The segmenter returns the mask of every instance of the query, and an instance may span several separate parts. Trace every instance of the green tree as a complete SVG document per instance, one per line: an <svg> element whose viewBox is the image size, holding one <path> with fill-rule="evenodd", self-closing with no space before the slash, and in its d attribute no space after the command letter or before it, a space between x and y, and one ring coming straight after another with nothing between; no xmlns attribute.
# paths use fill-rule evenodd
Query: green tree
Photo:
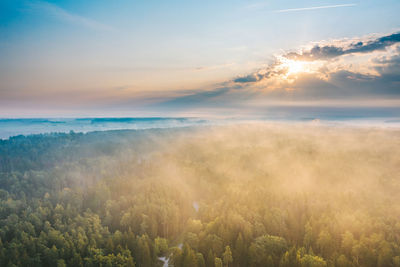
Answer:
<svg viewBox="0 0 400 267"><path fill-rule="evenodd" d="M346 256L342 254L342 255L339 256L336 260L336 266L339 267L351 267L352 264L351 263L347 258Z"/></svg>
<svg viewBox="0 0 400 267"><path fill-rule="evenodd" d="M67 266L64 260L63 259L59 259L57 262L57 267L66 267Z"/></svg>
<svg viewBox="0 0 400 267"><path fill-rule="evenodd" d="M236 263L240 266L245 266L247 265L246 254L246 246L245 244L241 233L239 233L235 243L234 255L233 255L235 259L235 263Z"/></svg>
<svg viewBox="0 0 400 267"><path fill-rule="evenodd" d="M217 257L216 257L214 261L214 266L217 267L223 267L223 264L221 259Z"/></svg>
<svg viewBox="0 0 400 267"><path fill-rule="evenodd" d="M321 258L317 256L314 256L306 254L306 255L302 257L300 261L301 263L301 267L326 267L327 265L325 261Z"/></svg>
<svg viewBox="0 0 400 267"><path fill-rule="evenodd" d="M168 241L164 238L158 237L154 240L155 246L156 255L159 256L164 255L168 250Z"/></svg>
<svg viewBox="0 0 400 267"><path fill-rule="evenodd" d="M214 265L215 258L214 254L211 249L208 251L207 258L207 262L206 266L209 267L213 267Z"/></svg>
<svg viewBox="0 0 400 267"><path fill-rule="evenodd" d="M355 241L352 233L348 231L346 231L342 236L341 248L344 253L348 256L351 255L351 251Z"/></svg>
<svg viewBox="0 0 400 267"><path fill-rule="evenodd" d="M134 257L137 259L138 267L144 267L151 266L152 260L150 248L148 242L148 237L145 235L143 235L139 238L138 243L137 251L136 255L138 256Z"/></svg>
<svg viewBox="0 0 400 267"><path fill-rule="evenodd" d="M204 267L206 266L203 254L199 252L196 255L197 259L197 263L198 267Z"/></svg>
<svg viewBox="0 0 400 267"><path fill-rule="evenodd" d="M265 235L257 238L255 240L251 245L249 249L250 254L252 263L255 266L263 266L268 265L270 261L269 256L271 256L273 262L279 262L282 255L287 249L287 244L285 239L275 236Z"/></svg>
<svg viewBox="0 0 400 267"><path fill-rule="evenodd" d="M331 255L333 245L333 241L332 237L328 231L324 230L322 230L319 235L317 241L317 245L319 249L319 250L323 256L328 257Z"/></svg>
<svg viewBox="0 0 400 267"><path fill-rule="evenodd" d="M226 267L229 267L230 265L233 261L232 254L231 250L229 246L227 246L226 245L225 250L223 254L223 262Z"/></svg>
<svg viewBox="0 0 400 267"><path fill-rule="evenodd" d="M289 252L287 251L282 255L279 265L279 267L291 267L290 259L289 256Z"/></svg>
<svg viewBox="0 0 400 267"><path fill-rule="evenodd" d="M174 267L182 267L183 265L183 254L181 249L177 247L173 249L171 261Z"/></svg>
<svg viewBox="0 0 400 267"><path fill-rule="evenodd" d="M183 258L183 262L182 266L185 267L196 267L197 265L197 257L195 253L191 247L187 244L185 244L183 250L182 256Z"/></svg>

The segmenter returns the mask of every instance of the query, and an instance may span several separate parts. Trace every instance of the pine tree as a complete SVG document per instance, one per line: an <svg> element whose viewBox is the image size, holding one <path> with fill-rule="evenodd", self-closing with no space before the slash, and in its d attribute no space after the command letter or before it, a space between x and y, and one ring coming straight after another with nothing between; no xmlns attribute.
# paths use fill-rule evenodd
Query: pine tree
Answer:
<svg viewBox="0 0 400 267"><path fill-rule="evenodd" d="M239 266L246 266L246 248L243 239L241 231L238 235L238 236L235 243L234 255L235 261Z"/></svg>
<svg viewBox="0 0 400 267"><path fill-rule="evenodd" d="M234 262L233 261L232 254L231 250L229 246L226 246L225 248L225 252L223 254L223 261L225 266L228 267L229 267L230 263Z"/></svg>
<svg viewBox="0 0 400 267"><path fill-rule="evenodd" d="M182 254L183 260L183 267L196 267L197 265L197 257L194 251L190 247L189 245L185 244L184 248L183 249L183 256Z"/></svg>
<svg viewBox="0 0 400 267"><path fill-rule="evenodd" d="M223 267L222 260L220 258L216 257L214 261L214 266L217 267Z"/></svg>
<svg viewBox="0 0 400 267"><path fill-rule="evenodd" d="M214 259L215 257L211 249L210 249L207 256L207 266L209 267L213 267L214 265Z"/></svg>
<svg viewBox="0 0 400 267"><path fill-rule="evenodd" d="M206 265L205 266L205 262L202 252L201 254L200 252L196 254L197 258L197 263L198 267L205 267Z"/></svg>

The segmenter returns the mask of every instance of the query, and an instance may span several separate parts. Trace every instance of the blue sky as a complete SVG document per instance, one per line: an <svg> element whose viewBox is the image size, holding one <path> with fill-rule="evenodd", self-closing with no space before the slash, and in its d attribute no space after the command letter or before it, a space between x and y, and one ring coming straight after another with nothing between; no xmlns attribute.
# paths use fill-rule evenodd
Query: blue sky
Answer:
<svg viewBox="0 0 400 267"><path fill-rule="evenodd" d="M162 1L16 1L2 0L0 4L0 116L95 115L113 114L120 115L160 115L167 106L170 113L191 114L201 109L218 113L218 108L249 109L280 103L287 105L320 105L324 103L346 105L398 105L399 89L396 57L399 53L397 41L381 49L367 53L353 53L312 63L287 61L284 56L292 51L301 54L316 46L348 47L356 41L370 42L399 32L400 1ZM249 83L236 83L237 78L258 77L272 69L287 74ZM196 110L185 104L185 99L193 99ZM359 80L352 83L342 77L354 77ZM373 87L384 86L382 93ZM341 95L345 95L345 101L339 101ZM370 98L380 100L371 102ZM290 100L286 95L290 91Z"/></svg>

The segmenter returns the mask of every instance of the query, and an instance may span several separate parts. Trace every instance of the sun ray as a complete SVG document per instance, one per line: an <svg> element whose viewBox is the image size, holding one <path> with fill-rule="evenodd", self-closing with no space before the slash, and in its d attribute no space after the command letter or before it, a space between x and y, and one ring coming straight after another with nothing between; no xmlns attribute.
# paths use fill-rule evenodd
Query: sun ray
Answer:
<svg viewBox="0 0 400 267"><path fill-rule="evenodd" d="M282 68L287 70L286 75L289 76L295 74L297 74L303 72L309 72L309 67L307 63L308 62L292 60L284 58L280 59Z"/></svg>

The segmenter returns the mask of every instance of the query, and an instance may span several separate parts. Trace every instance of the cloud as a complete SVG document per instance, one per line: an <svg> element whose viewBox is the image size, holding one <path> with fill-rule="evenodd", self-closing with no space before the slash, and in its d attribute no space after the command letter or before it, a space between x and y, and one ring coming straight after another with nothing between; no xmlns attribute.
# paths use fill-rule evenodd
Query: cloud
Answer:
<svg viewBox="0 0 400 267"><path fill-rule="evenodd" d="M197 105L201 103L213 101L217 101L218 103L218 98L222 95L226 94L230 89L231 88L223 87L221 88L217 88L213 90L202 92L198 92L191 94L183 96L181 96L172 100L164 102L165 107L166 106L181 106L183 105L188 106Z"/></svg>
<svg viewBox="0 0 400 267"><path fill-rule="evenodd" d="M277 59L267 67L256 72L251 74L235 78L232 82L239 83L243 83L243 84L247 83L251 83L260 81L264 79L271 78L283 75L287 72L287 68L283 67L279 59Z"/></svg>
<svg viewBox="0 0 400 267"><path fill-rule="evenodd" d="M183 96L178 96L168 100L162 101L152 106L161 110L190 112L211 111L228 116L255 114L274 117L279 116L287 117L288 115L296 117L313 116L348 116L394 116L399 113L400 93L399 82L395 82L386 75L370 75L344 70L329 73L329 78L321 79L318 75L313 73L301 75L293 81L281 81L278 87L273 88L256 83L242 84L234 89L228 86L209 90L205 92L196 92Z"/></svg>
<svg viewBox="0 0 400 267"><path fill-rule="evenodd" d="M325 60L349 54L360 53L369 53L378 50L383 50L388 47L400 42L400 33L393 33L393 34L377 38L372 40L368 40L364 41L360 40L347 46L338 44L334 45L323 45L325 46L316 45L307 51L302 51L301 53L293 52L288 53L284 56L287 58L297 60L305 60L309 61L316 60Z"/></svg>
<svg viewBox="0 0 400 267"><path fill-rule="evenodd" d="M397 54L390 57L386 56L374 59L373 61L376 65L375 66L376 71L382 76L389 80L396 82L400 82L400 47L398 47L397 50ZM400 84L398 84L398 85L400 89Z"/></svg>
<svg viewBox="0 0 400 267"><path fill-rule="evenodd" d="M271 91L271 96L279 92L289 92L293 99L375 99L380 98L387 99L391 99L395 98L400 99L400 66L396 67L397 74L389 73L384 70L375 74L367 74L345 69L341 69L329 72L327 78L321 78L319 73L305 74L301 75L295 80L291 82L283 83L281 88L276 90ZM280 98L285 97L285 95L279 95Z"/></svg>
<svg viewBox="0 0 400 267"><path fill-rule="evenodd" d="M332 101L337 104L341 101L367 101L372 107L374 103L388 103L382 100L400 100L400 46L395 46L390 49L385 49L400 42L400 33L394 33L373 39L369 38L361 38L352 43L337 42L322 46L318 45L309 50L304 51L300 54L288 53L276 57L275 61L263 68L253 73L237 77L232 80L231 84L227 83L223 90L219 88L214 91L209 91L205 94L198 93L182 98L170 101L170 103L190 103L187 108L193 105L219 107L232 107L236 105L242 107L247 105L250 109L255 102L260 106L265 105L269 106L275 103L289 102L294 103L303 101L313 101L317 102L326 101ZM305 68L293 73L292 67L296 68L299 61ZM353 57L338 58L343 55L355 53ZM339 59L334 61L328 60L335 57ZM235 90L227 89L234 86ZM371 53L375 51L380 51L380 53ZM308 68L308 66L315 66L315 68Z"/></svg>
<svg viewBox="0 0 400 267"><path fill-rule="evenodd" d="M367 54L376 51L383 51L387 48L400 42L400 33L394 33L392 34L373 39L369 38L360 38L350 43L345 41L341 41L325 45L314 45L311 49L300 52L290 52L277 57L274 62L273 62L266 67L248 75L240 76L233 79L233 83L244 84L256 83L261 81L270 80L274 78L279 79L286 78L285 75L287 76L290 71L290 64L288 61L296 62L297 61L310 62L306 64L310 65L314 62L320 61L324 62L334 58L338 58L344 55L353 54ZM381 75L385 74L388 79L390 71L392 74L392 79L399 79L400 74L396 71L400 69L400 60L397 56L390 58L386 57L375 59L375 69ZM320 69L307 72L318 72L322 75L329 75L329 70L325 70L328 72L324 74L321 66ZM400 46L397 50L397 54L400 54ZM367 61L367 65L371 65L371 63Z"/></svg>
<svg viewBox="0 0 400 267"><path fill-rule="evenodd" d="M318 47L323 48L320 53L330 54L329 58L335 55L338 60L320 60L298 61L287 56L291 53L283 53L266 67L252 73L194 91L177 91L161 95L151 93L143 97L128 98L122 102L115 103L116 107L137 107L159 112L171 112L167 114L195 114L205 112L221 114L229 116L257 113L263 115L273 112L277 114L293 113L300 116L310 116L315 113L327 112L327 116L339 113L343 116L356 112L358 117L366 114L384 116L391 116L399 112L400 94L400 46L394 46L389 49L384 49L399 42L399 33L395 33L373 39L369 38L358 38L357 42L349 43L344 41ZM315 54L315 49L305 51L301 55ZM350 53L355 53L352 57L339 57ZM354 110L362 102L363 109ZM359 69L357 65L361 65L366 69ZM302 108L294 109L297 105ZM376 51L381 53L367 53ZM346 109L342 108L345 102Z"/></svg>
<svg viewBox="0 0 400 267"><path fill-rule="evenodd" d="M200 66L195 68L196 71L207 71L219 69L224 68L230 67L236 64L232 62L233 63L228 63L220 64L205 66Z"/></svg>
<svg viewBox="0 0 400 267"><path fill-rule="evenodd" d="M255 82L259 80L260 80L261 76L257 74L251 74L246 76L235 78L234 81L236 83L246 83Z"/></svg>
<svg viewBox="0 0 400 267"><path fill-rule="evenodd" d="M351 3L349 4L329 5L321 6L308 7L300 8L294 8L286 9L276 10L273 12L280 13L292 12L305 11L322 9L338 8L343 7L352 7L357 5L353 3Z"/></svg>
<svg viewBox="0 0 400 267"><path fill-rule="evenodd" d="M231 87L217 87L217 88L205 91L200 91L190 92L185 95L179 95L174 97L170 99L165 99L158 103L153 106L166 109L180 109L197 108L216 107L220 106L220 107L228 105L237 100L237 97L231 97L233 88Z"/></svg>
<svg viewBox="0 0 400 267"><path fill-rule="evenodd" d="M290 87L292 90L297 92L299 98L334 99L347 99L351 98L355 99L364 98L385 98L400 97L400 90L398 86L385 75L380 74L376 75L366 74L344 70L337 70L339 71L329 73L329 78L325 80L319 78L314 74L309 76L313 78L312 80L306 80L302 77L295 81Z"/></svg>
<svg viewBox="0 0 400 267"><path fill-rule="evenodd" d="M26 4L34 11L39 11L52 16L59 20L87 28L98 31L114 31L115 29L109 26L89 18L84 17L76 14L71 13L60 7L51 3L43 1L33 1Z"/></svg>

